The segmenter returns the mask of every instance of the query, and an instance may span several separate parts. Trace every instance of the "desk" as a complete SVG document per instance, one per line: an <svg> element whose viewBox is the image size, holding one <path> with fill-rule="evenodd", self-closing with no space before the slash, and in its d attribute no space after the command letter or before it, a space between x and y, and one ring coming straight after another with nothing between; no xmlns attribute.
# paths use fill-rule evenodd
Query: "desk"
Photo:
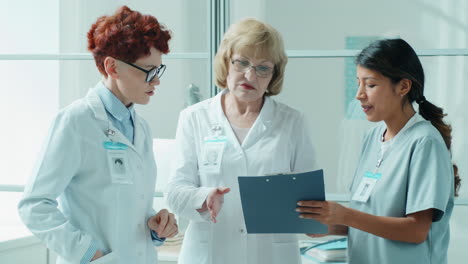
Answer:
<svg viewBox="0 0 468 264"><path fill-rule="evenodd" d="M313 245L321 244L325 242L345 238L344 236L331 236L315 238L309 238L305 236L302 236L307 239L300 239L299 242L299 246L301 247L305 247ZM311 259L304 256L301 256L302 264L311 264L332 263L347 264L343 262L325 262L315 261ZM339 254L341 255L346 252L342 251L343 253ZM311 249L314 250L316 249Z"/></svg>
<svg viewBox="0 0 468 264"><path fill-rule="evenodd" d="M27 228L22 225L1 224L0 227L0 263L5 264L29 264L31 263L48 264L48 254L47 250L41 242L40 240L33 236Z"/></svg>
<svg viewBox="0 0 468 264"><path fill-rule="evenodd" d="M40 243L40 240L33 236L32 234L24 225L20 224L13 225L11 224L0 224L0 254L13 249L18 248L27 247L27 246Z"/></svg>
<svg viewBox="0 0 468 264"><path fill-rule="evenodd" d="M180 245L178 246L162 246L157 249L158 251L158 263L161 264L175 264L177 263L178 255L180 251ZM303 256L301 258L301 263L304 264L320 264L320 262L316 262L312 260L308 259ZM345 263L340 263L343 264L347 264Z"/></svg>
<svg viewBox="0 0 468 264"><path fill-rule="evenodd" d="M160 247L157 247L158 255L158 264L168 264L177 263L178 257L181 247L181 245L173 246L168 246L164 245Z"/></svg>
<svg viewBox="0 0 468 264"><path fill-rule="evenodd" d="M53 252L48 250L42 242L37 238L22 224L10 225L2 224L0 227L0 263L3 264L55 264L56 260L56 254ZM178 254L180 250L180 246L163 246L158 248L157 247L159 261L158 264L176 264L177 262Z"/></svg>
<svg viewBox="0 0 468 264"><path fill-rule="evenodd" d="M5 264L28 264L32 263L43 264L51 264L55 263L55 254L47 250L40 240L33 236L29 230L23 224L9 225L2 224L4 225L0 225L0 263ZM176 264L180 249L180 245L176 246L162 246L157 248L159 261L159 264ZM302 257L302 264L317 264L317 262Z"/></svg>
<svg viewBox="0 0 468 264"><path fill-rule="evenodd" d="M301 260L302 262L300 263L305 264L324 264L324 262L318 262L308 259L303 256L302 256ZM348 264L346 263L339 263L342 264Z"/></svg>

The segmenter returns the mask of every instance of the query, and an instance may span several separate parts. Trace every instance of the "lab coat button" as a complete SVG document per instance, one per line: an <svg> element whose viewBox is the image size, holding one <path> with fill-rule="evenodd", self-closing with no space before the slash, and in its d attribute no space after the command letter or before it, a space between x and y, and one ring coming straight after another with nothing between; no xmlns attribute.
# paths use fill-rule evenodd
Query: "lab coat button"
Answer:
<svg viewBox="0 0 468 264"><path fill-rule="evenodd" d="M243 234L245 231L242 227L239 231L239 232Z"/></svg>

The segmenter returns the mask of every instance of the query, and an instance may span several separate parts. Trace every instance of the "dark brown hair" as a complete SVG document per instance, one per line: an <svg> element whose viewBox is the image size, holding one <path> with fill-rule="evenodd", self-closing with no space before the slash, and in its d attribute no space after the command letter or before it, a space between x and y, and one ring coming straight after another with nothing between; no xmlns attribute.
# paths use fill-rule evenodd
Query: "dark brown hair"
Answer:
<svg viewBox="0 0 468 264"><path fill-rule="evenodd" d="M87 35L88 39L88 50L93 54L97 68L104 76L108 76L104 69L104 59L108 56L128 62L134 62L144 56L149 56L151 47L153 47L164 54L169 53L169 48L168 43L171 38L170 31L166 30L165 27L160 24L156 18L150 15L144 15L125 6L121 6L112 16L100 16L97 20L91 27Z"/></svg>

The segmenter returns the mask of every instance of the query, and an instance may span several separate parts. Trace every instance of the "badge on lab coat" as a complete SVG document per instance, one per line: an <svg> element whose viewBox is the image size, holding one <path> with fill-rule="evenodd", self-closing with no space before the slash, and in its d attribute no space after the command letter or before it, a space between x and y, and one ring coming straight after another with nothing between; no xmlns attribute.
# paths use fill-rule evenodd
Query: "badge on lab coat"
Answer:
<svg viewBox="0 0 468 264"><path fill-rule="evenodd" d="M378 173L366 172L354 194L352 198L352 200L366 203L368 200L371 194L373 189L378 181L381 177L381 173Z"/></svg>
<svg viewBox="0 0 468 264"><path fill-rule="evenodd" d="M108 156L108 162L111 174L112 183L123 184L133 184L132 174L128 172L128 165L127 160L128 162L126 150L107 150Z"/></svg>
<svg viewBox="0 0 468 264"><path fill-rule="evenodd" d="M205 139L201 156L201 164L200 171L202 172L219 173L220 171L222 159L223 154L226 143L226 136L217 136L215 137L210 137Z"/></svg>

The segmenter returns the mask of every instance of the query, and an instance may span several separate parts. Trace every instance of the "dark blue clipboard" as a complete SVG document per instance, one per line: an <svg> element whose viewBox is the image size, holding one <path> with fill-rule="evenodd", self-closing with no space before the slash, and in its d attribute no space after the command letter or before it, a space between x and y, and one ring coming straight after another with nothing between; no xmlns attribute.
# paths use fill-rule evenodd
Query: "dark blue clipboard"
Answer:
<svg viewBox="0 0 468 264"><path fill-rule="evenodd" d="M326 234L328 230L327 226L311 219L305 219L299 218L299 213L295 211L298 201L303 200L310 200L325 201L325 196L323 170L316 170L316 171L294 174L286 174L266 176L239 176L238 180L242 206L247 232L252 234L257 233L297 233Z"/></svg>

